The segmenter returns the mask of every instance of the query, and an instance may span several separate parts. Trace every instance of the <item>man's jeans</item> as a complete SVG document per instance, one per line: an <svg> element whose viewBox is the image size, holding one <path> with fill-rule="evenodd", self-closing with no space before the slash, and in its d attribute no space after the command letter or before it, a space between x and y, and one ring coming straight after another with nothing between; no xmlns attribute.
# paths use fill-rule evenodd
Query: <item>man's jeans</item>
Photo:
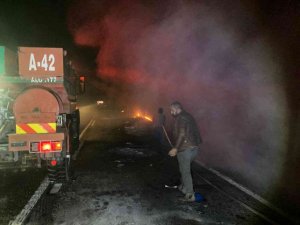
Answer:
<svg viewBox="0 0 300 225"><path fill-rule="evenodd" d="M187 149L186 149L183 151L177 153L177 157L179 165L179 169L181 174L181 179L183 187L183 192L186 193L194 193L193 184L191 173L191 162L196 158L198 151L199 148L197 147L191 147Z"/></svg>

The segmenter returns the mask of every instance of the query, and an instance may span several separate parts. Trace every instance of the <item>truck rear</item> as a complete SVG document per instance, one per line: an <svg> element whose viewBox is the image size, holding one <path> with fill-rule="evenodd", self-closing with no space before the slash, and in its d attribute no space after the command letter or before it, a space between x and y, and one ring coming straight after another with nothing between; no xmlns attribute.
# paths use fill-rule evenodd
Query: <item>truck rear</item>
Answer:
<svg viewBox="0 0 300 225"><path fill-rule="evenodd" d="M16 54L0 46L0 61L2 57L2 64L0 64L0 96L1 102L0 109L1 115L0 119L1 131L0 147L2 155L8 155L8 157L2 157L2 161L9 161L18 162L25 164L34 162L36 166L41 167L44 163L48 169L49 179L53 181L69 179L70 175L70 164L72 155L79 145L79 124L80 122L79 111L77 107L77 95L83 87L82 80L72 67L71 62L67 59L66 52L60 48L45 48L19 47Z"/></svg>

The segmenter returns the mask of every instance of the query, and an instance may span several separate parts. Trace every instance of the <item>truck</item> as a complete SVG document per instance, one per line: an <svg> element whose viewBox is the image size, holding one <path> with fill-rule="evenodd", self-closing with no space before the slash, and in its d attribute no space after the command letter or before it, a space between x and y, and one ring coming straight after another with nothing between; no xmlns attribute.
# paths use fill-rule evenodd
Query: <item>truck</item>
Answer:
<svg viewBox="0 0 300 225"><path fill-rule="evenodd" d="M0 46L0 164L27 165L39 167L47 167L49 180L53 182L69 180L71 176L72 156L79 146L79 137L80 115L77 103L77 95L84 92L84 76L80 76L75 70L65 50L61 48L19 47L13 50Z"/></svg>

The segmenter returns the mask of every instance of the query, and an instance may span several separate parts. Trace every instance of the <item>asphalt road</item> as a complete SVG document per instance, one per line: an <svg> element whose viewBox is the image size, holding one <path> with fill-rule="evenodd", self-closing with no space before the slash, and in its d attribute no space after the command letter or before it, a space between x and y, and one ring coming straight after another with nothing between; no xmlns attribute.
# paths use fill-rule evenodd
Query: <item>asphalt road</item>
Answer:
<svg viewBox="0 0 300 225"><path fill-rule="evenodd" d="M185 224L189 225L204 224L268 224L268 223L235 201L215 189L198 176L212 176L199 167L194 174L196 191L200 192L207 200L199 203L188 203L180 201L181 193L175 189L169 189L159 186L158 177L167 178L161 176L161 171L164 166L160 149L155 144L151 135L150 123L142 120L134 121L124 118L117 111L103 110L93 106L91 108L93 117L97 122L89 129L84 138L85 143L75 162L75 180L65 185L57 195L46 195L35 209L27 224L59 224L64 225L71 224L120 225L131 224L144 225Z"/></svg>
<svg viewBox="0 0 300 225"><path fill-rule="evenodd" d="M46 174L45 170L34 168L12 169L11 167L7 169L1 169L0 172L0 225L8 224L10 220L13 220L16 215L21 211L34 192L36 190Z"/></svg>
<svg viewBox="0 0 300 225"><path fill-rule="evenodd" d="M166 149L158 147L151 136L151 123L141 120L135 121L126 117L120 110L95 105L99 93L91 87L88 94L80 98L81 130L93 119L95 123L87 130L82 140L83 146L74 164L75 170L75 176L73 180L63 186L60 192L54 195L47 193L43 196L34 209L27 224L36 224L40 225L49 224L69 225L73 224L126 225L132 224L145 225L216 224L239 224L243 225L254 224L292 224L284 218L214 174L204 168L197 163L193 163L193 170L195 190L203 195L206 200L199 203L184 203L178 199L183 196L178 190L163 188L160 183L168 180L169 173L162 173L166 167L176 169L176 163L166 164L161 152ZM25 205L46 175L46 171L42 169L28 169L0 170L0 224L6 224L16 216Z"/></svg>
<svg viewBox="0 0 300 225"><path fill-rule="evenodd" d="M83 146L73 164L75 169L74 179L63 185L61 191L56 194L45 193L34 209L27 223L40 225L49 224L69 225L73 224L118 225L165 225L227 224L291 224L286 219L206 169L197 162L193 163L194 189L205 197L205 201L189 203L180 201L182 194L176 189L165 188L162 184L169 181L170 171L176 171L176 160L167 163L162 153L168 149L157 145L152 136L151 123L145 120L136 120L125 117L121 111L114 109L104 109L94 104L88 104L82 107L82 124L86 125L91 119L96 120L82 138ZM16 216L29 199L45 176L45 170L37 169L28 169L24 170L0 170L1 181L0 186L0 224L6 224ZM162 173L168 168L168 173Z"/></svg>

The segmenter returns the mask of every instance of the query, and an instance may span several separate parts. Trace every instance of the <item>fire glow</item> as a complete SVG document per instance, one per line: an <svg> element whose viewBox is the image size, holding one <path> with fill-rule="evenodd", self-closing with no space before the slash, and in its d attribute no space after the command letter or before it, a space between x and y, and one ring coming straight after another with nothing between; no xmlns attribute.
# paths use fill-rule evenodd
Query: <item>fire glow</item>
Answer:
<svg viewBox="0 0 300 225"><path fill-rule="evenodd" d="M184 103L184 107L195 116L205 140L201 158L202 162L238 172L254 185L268 191L280 175L278 165L282 165L282 151L285 147L286 127L285 95L278 82L281 78L281 66L276 64L277 57L266 42L265 32L259 33L250 38L244 27L248 24L252 24L253 31L260 31L259 25L255 30L256 19L249 23L250 17L243 17L245 9L237 4L231 4L235 9L233 15L228 15L227 10L220 4L214 4L209 1L164 1L145 5L146 1L134 0L126 1L121 0L116 4L108 4L108 1L79 1L69 11L69 28L77 45L99 48L97 59L97 72L101 79L111 81L106 88L107 96L114 96L116 100L154 109L161 106L165 107L174 100ZM152 121L151 117L138 110L132 112L132 118L140 118L146 121ZM274 165L267 168L263 165L270 164ZM263 154L259 154L261 149L265 149ZM102 3L107 2L106 9ZM232 21L233 16L238 19Z"/></svg>
<svg viewBox="0 0 300 225"><path fill-rule="evenodd" d="M137 111L135 112L133 117L136 118L141 118L151 122L153 121L152 117L149 115L140 111Z"/></svg>

